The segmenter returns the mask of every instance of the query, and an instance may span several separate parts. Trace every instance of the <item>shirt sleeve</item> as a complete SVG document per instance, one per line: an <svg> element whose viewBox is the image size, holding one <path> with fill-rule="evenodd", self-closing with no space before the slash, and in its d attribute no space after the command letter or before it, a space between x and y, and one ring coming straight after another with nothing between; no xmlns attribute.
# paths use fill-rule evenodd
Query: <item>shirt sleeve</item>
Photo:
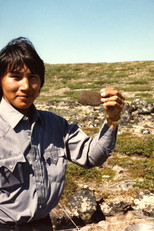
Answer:
<svg viewBox="0 0 154 231"><path fill-rule="evenodd" d="M69 136L66 145L67 154L68 158L70 161L79 165L86 168L90 168L95 166L99 166L103 164L111 154L114 148L116 140L117 130L118 129L114 130L108 127L106 123L104 123L100 131L97 136L93 139L85 134L78 126L74 125L70 125Z"/></svg>

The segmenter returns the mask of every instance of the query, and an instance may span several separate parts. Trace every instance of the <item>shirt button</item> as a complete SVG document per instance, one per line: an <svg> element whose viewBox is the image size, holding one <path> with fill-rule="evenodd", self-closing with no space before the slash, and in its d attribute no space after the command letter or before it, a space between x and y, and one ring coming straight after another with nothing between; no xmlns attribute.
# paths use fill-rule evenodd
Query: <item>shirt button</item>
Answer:
<svg viewBox="0 0 154 231"><path fill-rule="evenodd" d="M25 116L24 115L23 120L27 121L28 119L29 118Z"/></svg>
<svg viewBox="0 0 154 231"><path fill-rule="evenodd" d="M8 167L11 169L13 169L13 166L11 165Z"/></svg>

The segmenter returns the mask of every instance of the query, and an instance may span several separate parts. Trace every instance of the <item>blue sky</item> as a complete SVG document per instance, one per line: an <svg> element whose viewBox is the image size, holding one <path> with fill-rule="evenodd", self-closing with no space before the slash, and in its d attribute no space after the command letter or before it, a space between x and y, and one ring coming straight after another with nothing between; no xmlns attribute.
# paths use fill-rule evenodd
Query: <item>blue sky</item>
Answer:
<svg viewBox="0 0 154 231"><path fill-rule="evenodd" d="M44 62L53 64L56 63L86 63L109 62L154 60L154 0L0 0L0 49L8 43L12 39L21 36L25 36L31 40Z"/></svg>

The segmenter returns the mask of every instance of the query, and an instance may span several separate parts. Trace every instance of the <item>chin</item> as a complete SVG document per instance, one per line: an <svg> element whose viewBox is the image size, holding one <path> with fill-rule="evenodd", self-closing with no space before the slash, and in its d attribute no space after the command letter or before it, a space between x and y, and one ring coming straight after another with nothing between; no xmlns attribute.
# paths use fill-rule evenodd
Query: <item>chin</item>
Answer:
<svg viewBox="0 0 154 231"><path fill-rule="evenodd" d="M23 104L18 105L20 104L16 105L13 106L18 110L27 110L31 107L32 103L26 104L28 103L21 103Z"/></svg>

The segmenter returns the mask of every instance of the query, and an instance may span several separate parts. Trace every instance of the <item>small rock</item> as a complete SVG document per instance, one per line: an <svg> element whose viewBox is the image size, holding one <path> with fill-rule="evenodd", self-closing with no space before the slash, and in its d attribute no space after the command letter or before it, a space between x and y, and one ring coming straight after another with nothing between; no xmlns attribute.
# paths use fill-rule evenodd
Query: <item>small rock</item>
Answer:
<svg viewBox="0 0 154 231"><path fill-rule="evenodd" d="M126 191L130 188L132 188L135 183L135 181L133 180L126 180L121 182L120 181L119 188L121 189L125 191Z"/></svg>
<svg viewBox="0 0 154 231"><path fill-rule="evenodd" d="M150 134L150 131L148 129L144 129L140 131L145 135Z"/></svg>

